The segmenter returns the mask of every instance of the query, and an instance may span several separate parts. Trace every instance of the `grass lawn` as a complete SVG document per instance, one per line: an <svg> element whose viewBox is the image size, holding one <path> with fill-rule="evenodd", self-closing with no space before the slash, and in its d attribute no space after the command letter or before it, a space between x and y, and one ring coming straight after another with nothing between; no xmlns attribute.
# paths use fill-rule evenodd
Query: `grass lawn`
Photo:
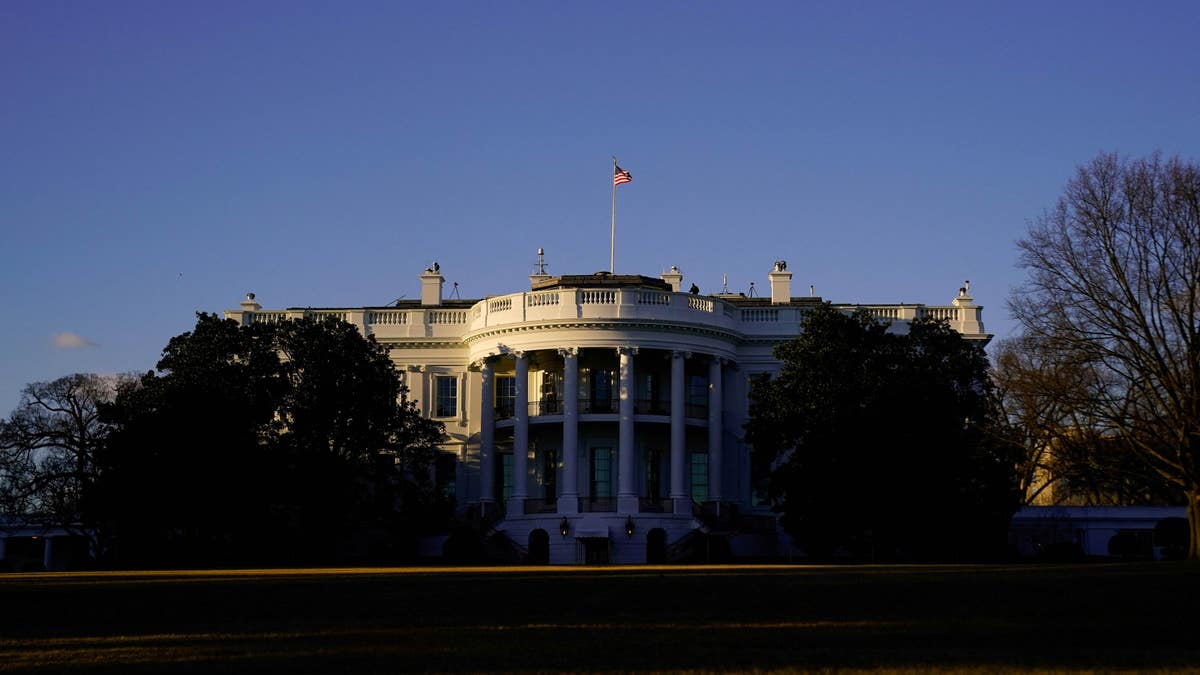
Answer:
<svg viewBox="0 0 1200 675"><path fill-rule="evenodd" d="M427 671L757 671L848 668L922 672L930 670L1200 670L1200 566L1181 563L1015 566L420 568L15 574L0 575L0 672L248 672L303 673Z"/></svg>

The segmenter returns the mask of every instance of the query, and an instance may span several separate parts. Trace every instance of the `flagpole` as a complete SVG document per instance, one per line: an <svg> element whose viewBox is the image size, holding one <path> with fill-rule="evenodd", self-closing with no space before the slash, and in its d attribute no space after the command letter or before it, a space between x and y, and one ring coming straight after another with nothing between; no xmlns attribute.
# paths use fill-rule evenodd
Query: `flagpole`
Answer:
<svg viewBox="0 0 1200 675"><path fill-rule="evenodd" d="M612 189L612 215L610 245L610 273L615 275L615 215L616 193L616 182L614 178ZM617 158L613 156L614 177L615 176L617 164Z"/></svg>

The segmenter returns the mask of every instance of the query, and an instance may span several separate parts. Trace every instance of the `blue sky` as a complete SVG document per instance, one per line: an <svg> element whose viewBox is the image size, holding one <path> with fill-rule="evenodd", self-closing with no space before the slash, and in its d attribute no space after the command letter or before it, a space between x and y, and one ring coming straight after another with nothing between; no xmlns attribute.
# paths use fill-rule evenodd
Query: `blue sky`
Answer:
<svg viewBox="0 0 1200 675"><path fill-rule="evenodd" d="M718 291L724 273L732 291L765 286L772 261L787 259L797 295L814 283L818 295L840 302L949 302L967 277L988 329L1001 337L1015 333L1004 300L1021 281L1014 244L1030 220L1052 205L1075 167L1105 150L1136 156L1157 150L1195 160L1200 133L1200 4L1193 2L751 2L380 2L70 2L7 0L0 10L0 416L13 408L23 384L78 371L121 372L151 369L168 339L194 325L194 311L231 309L250 290L268 307L372 305L419 295L418 272L435 259L465 298L523 290L538 247L545 247L551 273L588 273L608 267L611 159L615 153L635 179L618 194L617 272L655 274L674 264L706 292Z"/></svg>

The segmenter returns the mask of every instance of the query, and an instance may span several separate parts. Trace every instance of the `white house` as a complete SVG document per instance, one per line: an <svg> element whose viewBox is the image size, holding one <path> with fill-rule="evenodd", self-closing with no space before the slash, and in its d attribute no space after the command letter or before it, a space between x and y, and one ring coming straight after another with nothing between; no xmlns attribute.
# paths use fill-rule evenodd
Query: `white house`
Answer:
<svg viewBox="0 0 1200 675"><path fill-rule="evenodd" d="M777 537L771 510L757 500L749 447L743 439L750 383L756 377L779 370L772 347L799 334L803 313L823 300L792 295L792 274L780 260L768 274L769 295L760 298L726 293L709 296L683 292L684 276L676 267L657 278L634 275L532 275L529 290L471 300L443 298L444 278L436 266L420 274L421 298L383 307L264 310L252 295L225 315L246 325L310 316L335 316L386 345L421 413L444 423L447 435L438 467L439 481L456 496L460 513L476 516L483 527L512 541L512 548L528 560L556 563L601 562L635 563L676 560L714 546L743 555L774 555ZM980 314L965 285L950 304L841 305L847 310L862 307L903 332L911 320L925 315L941 318L970 339L987 341Z"/></svg>

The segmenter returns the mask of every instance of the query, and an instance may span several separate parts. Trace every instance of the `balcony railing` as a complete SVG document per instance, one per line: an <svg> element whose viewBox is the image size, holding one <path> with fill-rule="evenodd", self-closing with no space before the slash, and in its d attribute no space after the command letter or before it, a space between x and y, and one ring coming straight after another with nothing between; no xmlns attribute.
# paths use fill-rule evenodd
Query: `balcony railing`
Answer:
<svg viewBox="0 0 1200 675"><path fill-rule="evenodd" d="M616 500L609 498L581 498L579 505L580 512L616 512Z"/></svg>
<svg viewBox="0 0 1200 675"><path fill-rule="evenodd" d="M615 414L619 412L619 401L615 399L596 399L580 398L578 402L577 413L582 414ZM564 402L557 399L543 399L528 402L528 413L530 417L560 415L564 413ZM637 399L634 408L635 414L644 415L670 415L670 400ZM515 403L511 401L503 401L494 406L494 420L509 419L515 417ZM686 404L684 408L686 418L695 419L706 419L708 414L708 405Z"/></svg>
<svg viewBox="0 0 1200 675"><path fill-rule="evenodd" d="M555 398L547 398L536 401L530 401L528 405L529 416L559 415L563 413L563 403Z"/></svg>
<svg viewBox="0 0 1200 675"><path fill-rule="evenodd" d="M607 414L619 412L619 402L616 398L600 399L580 398L578 404L579 414Z"/></svg>
<svg viewBox="0 0 1200 675"><path fill-rule="evenodd" d="M524 501L524 514L536 514L555 513L557 510L557 500L553 498L529 498Z"/></svg>
<svg viewBox="0 0 1200 675"><path fill-rule="evenodd" d="M635 402L635 414L660 415L670 415L670 402L654 399L637 399Z"/></svg>
<svg viewBox="0 0 1200 675"><path fill-rule="evenodd" d="M639 498L639 512L644 513L672 513L674 506L673 500L669 499Z"/></svg>

